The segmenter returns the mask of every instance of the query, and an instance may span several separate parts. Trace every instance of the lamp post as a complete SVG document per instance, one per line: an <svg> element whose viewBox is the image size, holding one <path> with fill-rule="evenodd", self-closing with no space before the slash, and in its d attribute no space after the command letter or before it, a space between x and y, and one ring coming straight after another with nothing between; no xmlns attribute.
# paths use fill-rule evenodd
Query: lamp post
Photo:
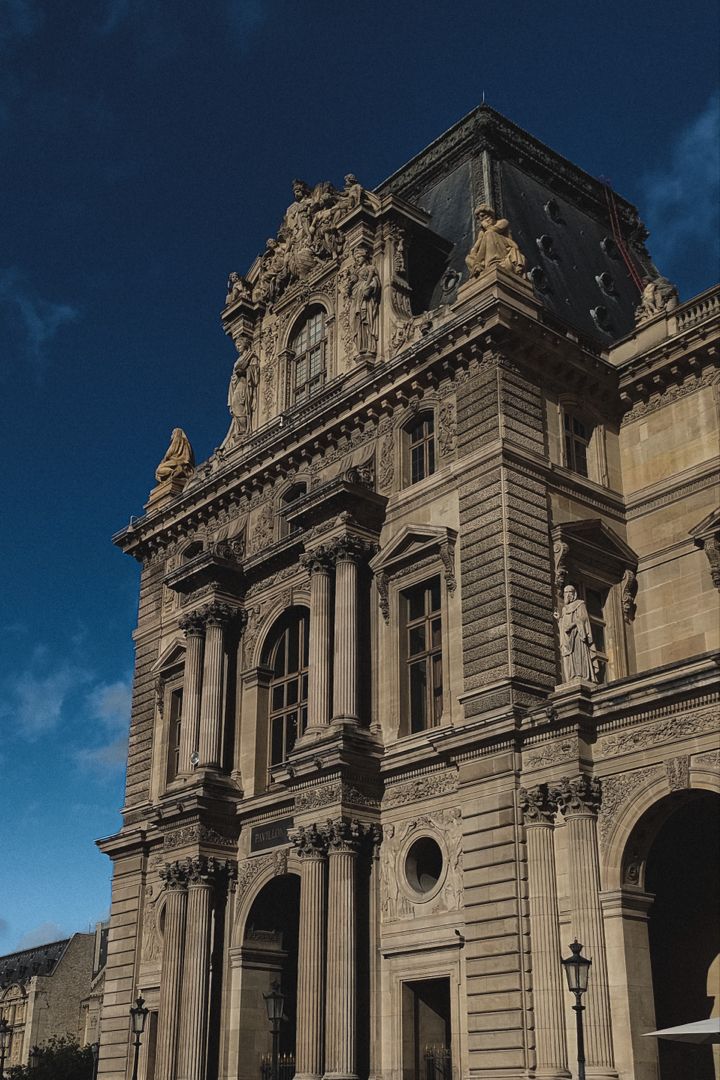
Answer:
<svg viewBox="0 0 720 1080"><path fill-rule="evenodd" d="M11 1032L11 1027L3 1016L0 1020L0 1080L4 1079L4 1070L6 1054L9 1044Z"/></svg>
<svg viewBox="0 0 720 1080"><path fill-rule="evenodd" d="M586 1080L583 1021L582 1014L585 1008L581 1003L582 995L587 991L591 961L581 955L583 946L576 940L569 945L572 955L561 960L566 976L569 990L575 995L576 1003L572 1008L576 1012L577 1042L578 1080Z"/></svg>
<svg viewBox="0 0 720 1080"><path fill-rule="evenodd" d="M37 1067L39 1062L39 1046L34 1046L30 1048L28 1060L28 1064L29 1068L33 1069Z"/></svg>
<svg viewBox="0 0 720 1080"><path fill-rule="evenodd" d="M144 1031L146 1020L149 1010L144 1007L144 999L139 995L136 1000L135 1006L130 1009L131 1023L132 1031L135 1037L134 1050L134 1063L133 1067L132 1080L137 1080L138 1074L139 1051L141 1042L141 1036Z"/></svg>
<svg viewBox="0 0 720 1080"><path fill-rule="evenodd" d="M92 1071L92 1080L96 1080L97 1076L99 1060L99 1042L95 1042L89 1045L92 1057L92 1062L93 1066Z"/></svg>
<svg viewBox="0 0 720 1080"><path fill-rule="evenodd" d="M279 1080L278 1073L279 1040L280 1028L284 1012L284 997L280 990L280 985L277 980L272 983L271 992L263 995L265 1001L268 1018L271 1025L272 1037L272 1080Z"/></svg>

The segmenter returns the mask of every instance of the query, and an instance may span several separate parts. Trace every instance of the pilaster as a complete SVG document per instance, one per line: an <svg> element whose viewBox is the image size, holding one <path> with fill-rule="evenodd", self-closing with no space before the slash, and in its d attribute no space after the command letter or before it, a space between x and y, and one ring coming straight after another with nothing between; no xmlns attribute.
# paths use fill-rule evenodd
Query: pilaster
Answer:
<svg viewBox="0 0 720 1080"><path fill-rule="evenodd" d="M301 562L310 575L310 631L309 654L308 719L305 735L317 734L327 730L330 718L331 671L330 667L332 614L331 609L331 577L333 562L331 555L322 547L301 557Z"/></svg>
<svg viewBox="0 0 720 1080"><path fill-rule="evenodd" d="M327 862L327 841L315 826L299 828L290 835L299 857L301 868L300 917L298 967L298 997L296 1039L296 1069L295 1080L318 1080L323 1074L324 1051L323 1026L325 1003L326 896Z"/></svg>
<svg viewBox="0 0 720 1080"><path fill-rule="evenodd" d="M364 830L358 822L329 821L324 833L327 837L329 865L326 1033L325 1080L357 1080L356 1045L357 1018L356 1013L357 962L356 925L356 890L357 858Z"/></svg>
<svg viewBox="0 0 720 1080"><path fill-rule="evenodd" d="M192 771L191 756L198 748L205 635L205 624L196 612L182 617L179 624L184 633L187 641L183 690L183 713L180 735L179 773L187 775Z"/></svg>
<svg viewBox="0 0 720 1080"><path fill-rule="evenodd" d="M187 913L187 874L185 865L179 862L173 862L161 869L160 875L164 882L166 894L165 924L159 1008L156 1060L156 1080L176 1080L177 1072L178 1035Z"/></svg>
<svg viewBox="0 0 720 1080"><path fill-rule="evenodd" d="M223 701L223 669L225 629L234 615L234 610L228 605L214 601L201 610L200 614L204 621L206 629L206 636L201 701L199 747L199 766L218 769L221 763L221 748Z"/></svg>

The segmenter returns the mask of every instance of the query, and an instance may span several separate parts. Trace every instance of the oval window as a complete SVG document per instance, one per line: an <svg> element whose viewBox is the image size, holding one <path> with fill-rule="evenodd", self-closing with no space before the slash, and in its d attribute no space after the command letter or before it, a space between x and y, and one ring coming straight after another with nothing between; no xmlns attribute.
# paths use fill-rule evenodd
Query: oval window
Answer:
<svg viewBox="0 0 720 1080"><path fill-rule="evenodd" d="M440 847L434 839L427 835L416 840L411 846L406 857L405 866L405 875L409 885L416 892L424 895L432 892L439 882L443 867L443 855Z"/></svg>

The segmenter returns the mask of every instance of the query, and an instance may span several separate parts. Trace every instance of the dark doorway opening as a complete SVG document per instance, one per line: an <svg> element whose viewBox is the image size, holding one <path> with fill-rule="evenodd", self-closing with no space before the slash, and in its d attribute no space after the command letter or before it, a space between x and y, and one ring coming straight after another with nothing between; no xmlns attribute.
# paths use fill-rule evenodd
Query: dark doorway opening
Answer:
<svg viewBox="0 0 720 1080"><path fill-rule="evenodd" d="M450 978L434 978L403 983L402 1001L403 1080L449 1080L452 1076L451 1047Z"/></svg>
<svg viewBox="0 0 720 1080"><path fill-rule="evenodd" d="M657 1029L661 1029L705 1019L717 1013L720 945L720 865L718 858L720 831L720 798L709 792L687 793L658 830L649 850L646 873L646 888L655 898L650 912L649 938ZM712 1047L657 1039L661 1080L715 1080Z"/></svg>

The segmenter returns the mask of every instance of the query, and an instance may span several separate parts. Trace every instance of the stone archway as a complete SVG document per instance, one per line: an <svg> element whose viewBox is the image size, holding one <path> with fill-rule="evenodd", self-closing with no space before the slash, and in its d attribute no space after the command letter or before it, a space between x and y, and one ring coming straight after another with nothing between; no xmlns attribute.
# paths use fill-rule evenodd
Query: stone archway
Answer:
<svg viewBox="0 0 720 1080"><path fill-rule="evenodd" d="M656 1025L661 1028L697 1021L720 1013L720 866L718 862L720 823L720 796L706 791L686 791L680 798L671 796L665 801L671 804L669 812L657 829L648 851L645 869L645 890L655 898L650 909L648 931ZM719 1080L711 1047L658 1040L659 1080L683 1080L691 1075L696 1080Z"/></svg>
<svg viewBox="0 0 720 1080"><path fill-rule="evenodd" d="M287 1020L281 1025L280 1054L293 1055L295 1051L300 878L294 873L273 877L260 888L251 905L244 921L241 944L230 951L237 989L239 1051L237 1067L237 1080L261 1080L261 1062L271 1051L272 1043L263 994L269 992L275 980L279 983L285 998L284 1014Z"/></svg>
<svg viewBox="0 0 720 1080"><path fill-rule="evenodd" d="M720 795L710 789L688 788L659 796L648 806L648 791L637 794L645 808L628 832L622 849L615 847L621 887L603 894L603 900L613 1005L613 1025L617 1064L621 1072L638 1080L720 1080L710 1049L643 1037L648 1031L705 1018L719 1011L720 987L712 995L707 980L718 979L720 883L717 866L718 839L720 835Z"/></svg>

